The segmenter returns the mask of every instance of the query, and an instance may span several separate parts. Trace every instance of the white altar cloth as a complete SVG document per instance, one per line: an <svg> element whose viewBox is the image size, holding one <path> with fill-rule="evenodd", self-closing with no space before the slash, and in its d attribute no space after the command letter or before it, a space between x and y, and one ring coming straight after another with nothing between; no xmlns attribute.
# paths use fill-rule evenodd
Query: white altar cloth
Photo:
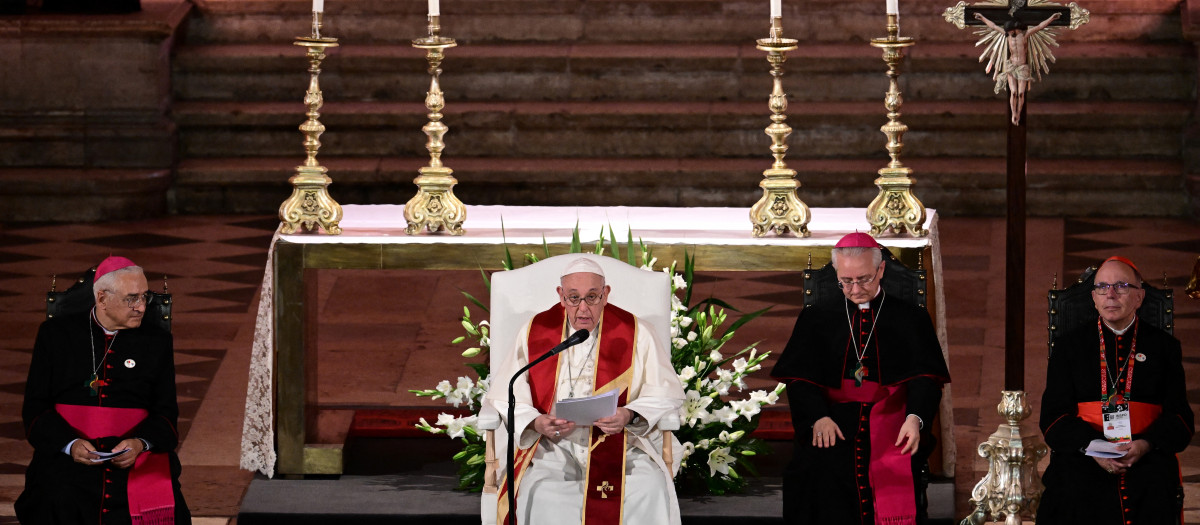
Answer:
<svg viewBox="0 0 1200 525"><path fill-rule="evenodd" d="M516 244L569 243L576 225L586 250L611 229L621 243L629 233L649 245L672 244L739 246L831 246L842 236L853 231L870 232L864 208L812 208L808 237L768 235L754 238L747 208L572 207L522 206L468 206L463 236L454 236L443 232L406 235L403 205L344 205L341 236L307 233L283 235L277 231L271 244L265 270L255 332L243 430L241 468L274 476L276 460L274 384L273 367L276 353L274 323L274 258L276 244L281 241L299 244L335 243L340 244ZM948 355L940 248L936 211L928 208L924 227L930 232L926 237L915 238L907 235L879 238L879 243L891 248L931 248L930 267L934 285L935 323L944 354ZM954 473L955 455L949 385L945 386L942 408L943 470Z"/></svg>

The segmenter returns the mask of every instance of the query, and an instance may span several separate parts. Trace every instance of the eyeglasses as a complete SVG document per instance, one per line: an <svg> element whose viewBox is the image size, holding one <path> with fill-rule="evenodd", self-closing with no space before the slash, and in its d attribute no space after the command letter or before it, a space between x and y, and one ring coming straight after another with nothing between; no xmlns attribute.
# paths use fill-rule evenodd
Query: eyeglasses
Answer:
<svg viewBox="0 0 1200 525"><path fill-rule="evenodd" d="M564 297L564 299L570 306L578 306L581 301L585 302L589 305L597 305L604 295L601 293L591 292L582 297L576 294L572 294Z"/></svg>
<svg viewBox="0 0 1200 525"><path fill-rule="evenodd" d="M864 287L874 281L878 275L878 268L877 271L870 277L855 280L847 279L840 279L837 281L837 285L841 290L849 289L855 286Z"/></svg>
<svg viewBox="0 0 1200 525"><path fill-rule="evenodd" d="M130 294L119 299L126 306L132 309L140 305L147 304L151 301L152 297L151 292L145 292L141 294ZM105 291L115 295L115 291L107 290Z"/></svg>
<svg viewBox="0 0 1200 525"><path fill-rule="evenodd" d="M1106 283L1102 282L1096 282L1093 287L1093 292L1099 295L1109 295L1110 291L1115 292L1116 295L1125 295L1129 294L1131 289L1141 289L1141 287L1125 282Z"/></svg>

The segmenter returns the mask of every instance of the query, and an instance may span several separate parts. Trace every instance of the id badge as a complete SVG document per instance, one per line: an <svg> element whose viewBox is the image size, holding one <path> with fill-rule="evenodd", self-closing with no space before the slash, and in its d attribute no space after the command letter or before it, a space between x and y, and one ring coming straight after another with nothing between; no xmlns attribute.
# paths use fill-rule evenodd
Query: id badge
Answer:
<svg viewBox="0 0 1200 525"><path fill-rule="evenodd" d="M1131 441L1131 419L1127 404L1115 404L1115 406L1111 405L1104 405L1102 412L1104 424L1103 432L1106 439L1111 442L1118 443L1125 443Z"/></svg>

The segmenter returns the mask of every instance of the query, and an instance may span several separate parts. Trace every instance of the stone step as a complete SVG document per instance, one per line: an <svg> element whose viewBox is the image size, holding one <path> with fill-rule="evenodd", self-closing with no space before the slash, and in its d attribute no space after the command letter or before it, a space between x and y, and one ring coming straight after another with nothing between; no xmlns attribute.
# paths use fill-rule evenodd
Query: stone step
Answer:
<svg viewBox="0 0 1200 525"><path fill-rule="evenodd" d="M501 204L613 206L750 206L763 194L757 185L770 159L695 158L691 159L452 158L445 161L459 181L453 192L469 205ZM1102 215L1106 216L1183 215L1188 207L1182 184L1182 165L1173 161L1109 159L1030 159L1027 201L1031 215ZM172 210L182 213L200 213L216 209L231 213L274 213L292 191L287 181L302 158L282 157L187 159L180 165L172 194ZM1002 158L984 157L918 158L904 163L914 170L914 192L926 206L951 215L1003 215L1005 198L1005 164ZM322 159L333 180L329 192L341 204L403 204L417 192L412 180L428 159L419 157L331 157ZM811 207L867 206L878 192L873 182L884 162L858 159L793 160L788 166L798 172L800 198Z"/></svg>
<svg viewBox="0 0 1200 525"><path fill-rule="evenodd" d="M514 100L599 101L610 100L731 101L763 101L772 87L766 55L751 44L669 43L651 46L631 44L469 44L448 50L440 81L450 104L460 101ZM1123 42L1100 44L1069 43L1057 51L1058 60L1031 92L1031 100L1189 100L1194 90L1195 63L1192 48L1184 44ZM173 62L173 88L177 100L274 101L301 100L308 83L307 62L300 47L283 42L271 44L191 45L177 49ZM326 101L421 101L430 83L424 52L405 44L350 44L331 50L322 66L321 85ZM861 42L814 44L785 63L785 88L792 100L881 101L888 84L880 51ZM899 85L908 101L991 99L997 97L977 58L978 51L967 42L929 42L910 47Z"/></svg>
<svg viewBox="0 0 1200 525"><path fill-rule="evenodd" d="M443 120L448 126L446 158L477 157L743 157L766 151L770 143L763 130L769 122L765 103L737 102L702 103L612 102L460 102L447 104ZM1058 102L1031 104L1029 112L1029 152L1032 157L1097 158L1132 157L1179 158L1181 146L1178 136L1190 110L1186 103L1124 102ZM303 105L299 103L182 102L175 105L182 157L290 156L301 151L298 124L303 121ZM997 100L974 102L911 102L904 105L901 120L911 128L904 138L904 158L943 156L1003 156L1005 148L1006 103ZM326 126L321 153L333 156L423 156L425 137L419 130L427 121L423 104L416 102L330 102L322 109L321 122ZM789 105L787 123L793 127L788 158L868 157L883 158L884 137L878 129L886 120L881 103L855 102L800 103Z"/></svg>
<svg viewBox="0 0 1200 525"><path fill-rule="evenodd" d="M82 222L108 220L136 220L159 216L166 212L168 207L168 189L171 183L171 169L108 169L22 168L0 167L0 187L5 188L0 194L0 208L4 208L7 219L17 222Z"/></svg>
<svg viewBox="0 0 1200 525"><path fill-rule="evenodd" d="M464 43L494 41L539 42L683 42L748 42L768 36L769 3L757 0L450 0L441 5L442 34ZM311 0L197 0L198 13L187 34L188 43L287 42L311 32ZM331 0L326 3L325 34L347 42L403 43L426 35L426 4L418 1L370 0ZM783 3L784 35L807 42L864 41L885 35L885 16L878 0L788 0ZM1131 40L1181 40L1178 0L1104 0L1083 6L1092 12L1090 24L1061 38L1074 41ZM972 35L946 22L941 15L953 2L907 1L901 2L901 34L919 39L972 42Z"/></svg>

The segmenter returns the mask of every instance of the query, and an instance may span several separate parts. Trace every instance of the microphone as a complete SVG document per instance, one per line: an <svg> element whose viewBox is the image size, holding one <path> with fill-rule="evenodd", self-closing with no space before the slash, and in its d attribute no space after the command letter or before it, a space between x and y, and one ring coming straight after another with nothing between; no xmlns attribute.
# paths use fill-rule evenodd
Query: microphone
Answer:
<svg viewBox="0 0 1200 525"><path fill-rule="evenodd" d="M516 402L514 390L514 386L517 379L532 367L557 354L588 339L589 331L585 329L580 329L552 349L517 371L510 380L508 387L508 405L506 425L506 431L508 435L506 484L507 488L507 497L509 504L509 517L508 524L517 525L517 511L514 482L515 470L514 462L515 456L515 443L517 439L514 435L515 417L515 406Z"/></svg>
<svg viewBox="0 0 1200 525"><path fill-rule="evenodd" d="M553 348L546 354L533 362L530 366L539 362L543 359L561 352L568 348L579 344L586 340L590 335L588 330L584 329L580 329L566 339L561 343Z"/></svg>

